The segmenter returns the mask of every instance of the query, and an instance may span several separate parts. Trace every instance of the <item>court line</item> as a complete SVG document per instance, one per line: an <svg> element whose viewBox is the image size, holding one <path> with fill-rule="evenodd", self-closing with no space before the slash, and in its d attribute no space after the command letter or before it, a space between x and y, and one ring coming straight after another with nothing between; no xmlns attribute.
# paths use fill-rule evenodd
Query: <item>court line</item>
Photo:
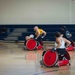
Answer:
<svg viewBox="0 0 75 75"><path fill-rule="evenodd" d="M68 70L66 69L60 69L58 68L57 70L53 70L41 72L33 74L34 75L38 75L50 72L61 71L59 70L63 71L61 70ZM74 68L74 70L75 70L75 69Z"/></svg>
<svg viewBox="0 0 75 75"><path fill-rule="evenodd" d="M54 72L59 70L53 70L51 71L47 71L34 74L32 75L37 75L46 73L50 72Z"/></svg>

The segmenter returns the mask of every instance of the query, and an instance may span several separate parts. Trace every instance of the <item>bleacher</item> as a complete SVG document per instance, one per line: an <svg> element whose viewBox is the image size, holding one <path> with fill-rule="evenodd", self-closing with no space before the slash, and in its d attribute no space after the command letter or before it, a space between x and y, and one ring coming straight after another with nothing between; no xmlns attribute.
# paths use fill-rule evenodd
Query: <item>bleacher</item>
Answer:
<svg viewBox="0 0 75 75"><path fill-rule="evenodd" d="M34 26L38 26L40 28L44 29L47 33L46 38L45 36L44 41L55 41L54 33L57 31L60 31L60 29L63 25L45 25L41 24L43 25L0 25L0 29L5 28L6 28L7 31L3 32L0 32L0 40L7 41L24 41L25 37L26 36L32 34L34 34L34 29L33 31ZM65 26L66 26L69 31L70 29L70 31L72 34L72 38L75 42L75 25L64 25Z"/></svg>

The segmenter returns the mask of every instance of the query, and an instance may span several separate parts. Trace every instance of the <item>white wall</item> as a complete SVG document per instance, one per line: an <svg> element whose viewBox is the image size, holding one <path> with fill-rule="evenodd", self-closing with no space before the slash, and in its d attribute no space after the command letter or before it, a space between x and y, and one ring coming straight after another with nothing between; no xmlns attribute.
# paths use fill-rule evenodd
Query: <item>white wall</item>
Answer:
<svg viewBox="0 0 75 75"><path fill-rule="evenodd" d="M72 4L73 10L71 14L70 10L71 12L70 7L70 1L72 0L0 0L0 24L66 24L75 23L75 15L74 17L75 11L75 4L72 3L73 5ZM73 16L71 16L72 14L73 12Z"/></svg>
<svg viewBox="0 0 75 75"><path fill-rule="evenodd" d="M71 23L75 24L75 0L73 0L72 3L71 7L72 9L71 8L72 14L71 12L72 16L72 19Z"/></svg>

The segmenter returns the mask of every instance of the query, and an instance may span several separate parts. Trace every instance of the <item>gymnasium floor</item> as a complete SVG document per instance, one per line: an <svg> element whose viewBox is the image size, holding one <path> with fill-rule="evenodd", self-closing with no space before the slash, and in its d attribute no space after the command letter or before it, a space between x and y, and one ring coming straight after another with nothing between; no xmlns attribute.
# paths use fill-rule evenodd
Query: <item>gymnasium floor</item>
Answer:
<svg viewBox="0 0 75 75"><path fill-rule="evenodd" d="M71 57L71 66L64 66L57 68L49 68L40 66L40 63L39 62L41 59L42 50L28 51L24 51L23 48L23 43L2 43L1 41L0 46L0 75L75 75L75 51L71 51L69 52Z"/></svg>

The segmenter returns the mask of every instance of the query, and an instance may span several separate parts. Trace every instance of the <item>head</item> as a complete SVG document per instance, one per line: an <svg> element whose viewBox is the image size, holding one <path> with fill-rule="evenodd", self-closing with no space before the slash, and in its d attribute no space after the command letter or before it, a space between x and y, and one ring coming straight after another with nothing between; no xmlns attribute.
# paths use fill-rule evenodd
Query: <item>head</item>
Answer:
<svg viewBox="0 0 75 75"><path fill-rule="evenodd" d="M34 38L34 35L32 34L28 37L33 38Z"/></svg>
<svg viewBox="0 0 75 75"><path fill-rule="evenodd" d="M35 26L34 29L35 32L38 28L38 26Z"/></svg>
<svg viewBox="0 0 75 75"><path fill-rule="evenodd" d="M64 31L66 30L66 26L64 26L60 29Z"/></svg>
<svg viewBox="0 0 75 75"><path fill-rule="evenodd" d="M61 37L61 33L60 32L56 32L55 35L56 38Z"/></svg>
<svg viewBox="0 0 75 75"><path fill-rule="evenodd" d="M25 39L28 40L30 39L29 36L26 36Z"/></svg>

